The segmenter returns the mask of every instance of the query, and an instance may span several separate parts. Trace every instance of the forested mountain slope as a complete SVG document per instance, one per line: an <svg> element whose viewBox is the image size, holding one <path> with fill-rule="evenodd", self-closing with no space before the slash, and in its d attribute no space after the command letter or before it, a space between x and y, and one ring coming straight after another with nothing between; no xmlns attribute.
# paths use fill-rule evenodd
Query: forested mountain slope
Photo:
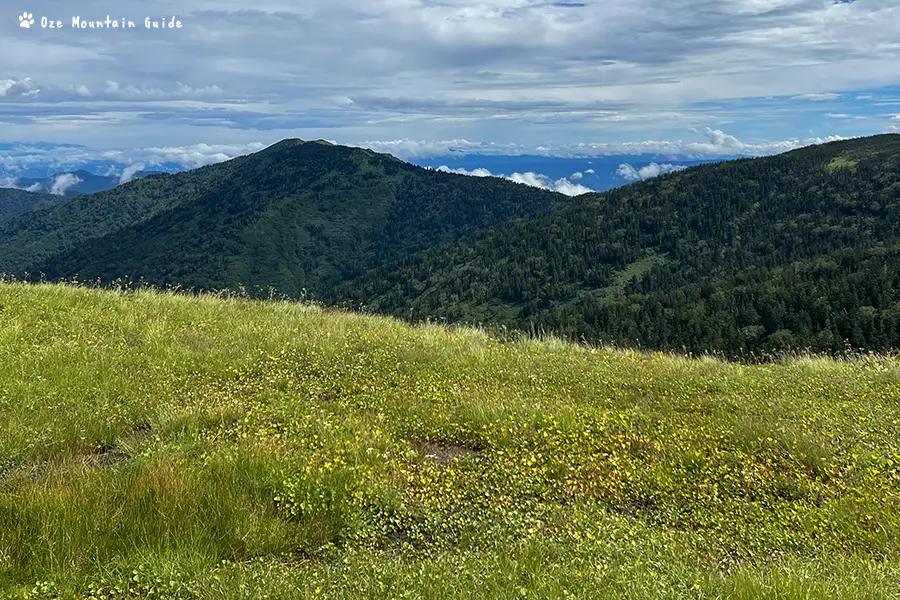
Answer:
<svg viewBox="0 0 900 600"><path fill-rule="evenodd" d="M0 188L0 224L22 214L55 206L66 202L68 198L49 194L35 193L17 189L5 188Z"/></svg>
<svg viewBox="0 0 900 600"><path fill-rule="evenodd" d="M243 285L255 290L275 289L282 294L299 295L305 290L321 296L337 283L358 277L374 267L513 218L538 214L566 196L494 178L479 179L423 169L386 155L320 142L286 140L259 153L186 173L152 176L97 195L78 197L58 211L19 219L0 228L0 272L43 272L48 278L71 277L108 281L127 276L159 285L175 284L200 289L216 289Z"/></svg>
<svg viewBox="0 0 900 600"><path fill-rule="evenodd" d="M507 223L454 245L399 260L336 290L332 300L363 304L376 311L416 318L429 317L493 322L515 327L542 327L589 340L655 347L736 353L806 347L831 351L851 346L882 350L900 345L900 135L887 135L810 147L778 156L701 166L601 194L578 197L534 218Z"/></svg>

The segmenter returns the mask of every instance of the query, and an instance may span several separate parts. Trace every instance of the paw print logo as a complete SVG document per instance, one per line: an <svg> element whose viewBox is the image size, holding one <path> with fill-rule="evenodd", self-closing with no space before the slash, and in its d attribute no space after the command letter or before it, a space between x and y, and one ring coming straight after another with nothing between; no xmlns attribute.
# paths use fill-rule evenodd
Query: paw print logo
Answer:
<svg viewBox="0 0 900 600"><path fill-rule="evenodd" d="M33 14L26 12L19 16L20 27L26 28L30 28L34 23Z"/></svg>

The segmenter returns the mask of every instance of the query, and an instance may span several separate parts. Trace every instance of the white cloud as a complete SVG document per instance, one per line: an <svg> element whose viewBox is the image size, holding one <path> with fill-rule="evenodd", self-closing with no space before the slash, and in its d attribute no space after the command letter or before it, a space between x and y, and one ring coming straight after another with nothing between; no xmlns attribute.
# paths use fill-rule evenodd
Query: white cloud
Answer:
<svg viewBox="0 0 900 600"><path fill-rule="evenodd" d="M529 145L493 142L475 142L467 140L427 141L404 140L383 142L371 141L354 144L380 152L386 152L407 160L456 155L486 154L491 155L534 155L577 158L608 156L653 154L675 157L698 158L740 156L756 156L776 154L811 145L846 139L840 136L816 137L766 142L745 142L721 130L706 127L703 133L706 141L692 140L668 141L664 140L614 143L604 142L584 142L534 146Z"/></svg>
<svg viewBox="0 0 900 600"><path fill-rule="evenodd" d="M581 172L576 172L571 174L571 176L570 176L572 180L580 180L583 178L584 174Z"/></svg>
<svg viewBox="0 0 900 600"><path fill-rule="evenodd" d="M565 178L554 180L542 174L532 172L520 173L516 172L508 176L500 174L496 176L510 181L557 192L570 196L575 196L595 191L582 185L576 184ZM435 169L439 171L477 177L490 177L494 176L488 169L480 168L469 170L462 168L452 169L445 164Z"/></svg>
<svg viewBox="0 0 900 600"><path fill-rule="evenodd" d="M582 185L571 182L565 178L563 178L550 183L550 189L568 196L576 196L588 193L595 192L592 189Z"/></svg>
<svg viewBox="0 0 900 600"><path fill-rule="evenodd" d="M711 144L722 149L730 149L739 150L743 148L744 144L735 137L720 130L714 130L708 127L707 126L705 133Z"/></svg>
<svg viewBox="0 0 900 600"><path fill-rule="evenodd" d="M488 169L482 168L477 168L471 171L464 168L460 168L452 169L445 165L443 165L435 169L442 172L452 173L477 177L490 177L494 175Z"/></svg>
<svg viewBox="0 0 900 600"><path fill-rule="evenodd" d="M566 178L562 178L555 181L544 175L530 172L524 173L514 173L506 178L512 181L525 184L531 186L558 192L570 196L576 196L594 191L582 185L571 182Z"/></svg>
<svg viewBox="0 0 900 600"><path fill-rule="evenodd" d="M56 195L64 195L69 188L82 182L83 180L75 175L70 173L67 173L56 176L53 183L50 193Z"/></svg>
<svg viewBox="0 0 900 600"><path fill-rule="evenodd" d="M596 173L594 169L589 169L584 172L587 174L594 174Z"/></svg>
<svg viewBox="0 0 900 600"><path fill-rule="evenodd" d="M194 168L228 160L262 150L270 144L250 142L242 144L208 144L204 143L181 146L96 149L67 145L59 146L16 144L9 149L0 152L0 175L13 176L29 169L36 169L56 172L76 170L89 163L110 163L116 166L111 174L119 174L120 179L131 165L143 169L170 163L186 168Z"/></svg>
<svg viewBox="0 0 900 600"><path fill-rule="evenodd" d="M388 153L398 157L411 160L423 158L446 156L457 154L461 155L488 152L496 144L473 142L463 139L453 139L455 140L435 141L398 140L390 141L370 141L357 144L362 147L370 149L376 152ZM498 145L499 153L503 153L510 148L506 145Z"/></svg>
<svg viewBox="0 0 900 600"><path fill-rule="evenodd" d="M13 101L50 102L95 101L165 101L187 99L203 99L221 96L224 92L218 85L192 87L179 81L169 82L162 87L143 84L121 84L112 80L107 80L94 91L85 83L59 84L46 84L29 77L19 79L0 79L0 100Z"/></svg>
<svg viewBox="0 0 900 600"><path fill-rule="evenodd" d="M140 156L152 156L152 160L146 161L152 164L158 164L164 162L172 162L191 167L198 167L225 161L243 155L259 151L265 148L265 144L256 142L247 144L209 144L203 143L185 146L153 147L144 149L140 152Z"/></svg>
<svg viewBox="0 0 900 600"><path fill-rule="evenodd" d="M139 172L145 169L145 165L141 164L135 164L125 167L119 179L119 185L132 181L135 175Z"/></svg>
<svg viewBox="0 0 900 600"><path fill-rule="evenodd" d="M795 96L791 99L800 100L804 100L816 102L823 101L830 101L838 99L841 95L834 93L808 93Z"/></svg>
<svg viewBox="0 0 900 600"><path fill-rule="evenodd" d="M664 164L659 164L654 162L638 169L629 164L625 163L620 165L617 170L617 174L621 177L629 181L633 181L644 180L656 177L662 174L678 171L688 168L682 165Z"/></svg>
<svg viewBox="0 0 900 600"><path fill-rule="evenodd" d="M547 189L552 188L549 177L532 172L520 173L516 172L506 178L514 182L536 187Z"/></svg>
<svg viewBox="0 0 900 600"><path fill-rule="evenodd" d="M36 182L29 186L25 187L20 187L18 178L10 177L2 177L0 180L0 188L13 189L17 189L30 192L38 192L42 191L41 184Z"/></svg>
<svg viewBox="0 0 900 600"><path fill-rule="evenodd" d="M41 90L35 81L27 77L19 80L10 79L0 80L0 98L20 99L34 97L38 96Z"/></svg>

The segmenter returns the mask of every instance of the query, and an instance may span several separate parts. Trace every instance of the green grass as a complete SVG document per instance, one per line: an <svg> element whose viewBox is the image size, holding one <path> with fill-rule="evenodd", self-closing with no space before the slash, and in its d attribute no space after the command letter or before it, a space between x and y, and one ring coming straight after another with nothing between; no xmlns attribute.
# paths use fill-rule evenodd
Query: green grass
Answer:
<svg viewBox="0 0 900 600"><path fill-rule="evenodd" d="M900 360L874 356L842 361L807 356L755 366L569 345L552 339L501 342L478 330L409 326L390 319L342 313L305 305L42 285L0 284L0 595L15 598L637 598L899 598L900 574Z"/></svg>
<svg viewBox="0 0 900 600"><path fill-rule="evenodd" d="M857 161L851 159L845 156L839 156L830 161L826 166L826 170L831 171L843 168L852 169L856 167Z"/></svg>

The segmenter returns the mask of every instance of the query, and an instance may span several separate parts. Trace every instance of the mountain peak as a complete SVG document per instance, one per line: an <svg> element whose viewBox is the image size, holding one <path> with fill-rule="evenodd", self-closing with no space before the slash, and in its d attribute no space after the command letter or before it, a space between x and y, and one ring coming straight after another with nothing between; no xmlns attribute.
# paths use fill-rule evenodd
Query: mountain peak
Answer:
<svg viewBox="0 0 900 600"><path fill-rule="evenodd" d="M368 160L374 160L383 164L404 162L390 154L378 153L367 148L337 144L324 139L310 140L304 140L296 138L286 138L258 152L240 158L252 161L257 159L292 160L307 160L316 157L330 156L329 160L339 159L350 160L357 160L364 157Z"/></svg>
<svg viewBox="0 0 900 600"><path fill-rule="evenodd" d="M286 138L267 147L265 150L269 150L289 148L303 145L307 143L307 141L299 138Z"/></svg>
<svg viewBox="0 0 900 600"><path fill-rule="evenodd" d="M297 138L287 138L273 144L259 152L248 155L251 156L258 154L263 156L268 155L275 155L286 152L294 151L315 152L326 149L345 149L352 150L356 149L335 144L326 140L305 140Z"/></svg>

